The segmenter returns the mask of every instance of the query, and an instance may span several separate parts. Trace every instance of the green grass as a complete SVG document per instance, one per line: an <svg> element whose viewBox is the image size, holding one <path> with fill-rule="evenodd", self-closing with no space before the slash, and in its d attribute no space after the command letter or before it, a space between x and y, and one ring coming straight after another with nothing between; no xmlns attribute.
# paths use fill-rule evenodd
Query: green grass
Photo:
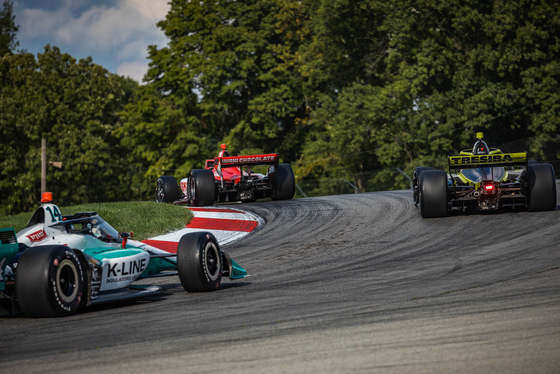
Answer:
<svg viewBox="0 0 560 374"><path fill-rule="evenodd" d="M192 212L186 208L170 204L161 204L154 202L147 202L142 202L95 203L64 207L64 206L59 207L63 216L70 215L78 212L91 211L95 211L106 221L119 231L134 232L134 240L142 240L177 230L185 226L192 218ZM18 231L26 227L27 223L32 216L33 212L21 213L16 215L0 217L0 227L13 227Z"/></svg>

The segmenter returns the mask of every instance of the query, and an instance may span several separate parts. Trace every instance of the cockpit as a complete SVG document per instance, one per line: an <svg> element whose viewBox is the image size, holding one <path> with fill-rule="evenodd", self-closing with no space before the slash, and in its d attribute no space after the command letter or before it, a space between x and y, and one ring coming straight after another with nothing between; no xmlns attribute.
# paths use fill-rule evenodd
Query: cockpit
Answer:
<svg viewBox="0 0 560 374"><path fill-rule="evenodd" d="M478 140L475 144L472 151L473 155L487 155L490 153L487 144L482 140Z"/></svg>
<svg viewBox="0 0 560 374"><path fill-rule="evenodd" d="M105 221L98 215L92 215L92 216L70 219L63 222L66 228L69 233L89 234L100 240L108 242L120 241L120 239L118 231Z"/></svg>
<svg viewBox="0 0 560 374"><path fill-rule="evenodd" d="M501 182L507 177L507 173L503 167L478 167L474 168L462 169L460 175L471 183L480 183L484 181L488 181ZM467 155L471 154L475 156L493 154L501 151L495 148L491 150L483 139L483 132L476 133L477 139L472 149L472 153L468 152L468 150L462 151L461 154Z"/></svg>

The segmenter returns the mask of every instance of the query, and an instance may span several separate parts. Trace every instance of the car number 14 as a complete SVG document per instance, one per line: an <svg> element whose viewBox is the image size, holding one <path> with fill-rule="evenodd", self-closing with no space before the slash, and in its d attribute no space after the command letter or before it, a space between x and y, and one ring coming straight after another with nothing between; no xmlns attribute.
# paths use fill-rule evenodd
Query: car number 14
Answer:
<svg viewBox="0 0 560 374"><path fill-rule="evenodd" d="M62 222L63 220L62 216L58 208L54 205L53 205L51 210L51 206L45 208L50 213L52 221L56 223L57 222Z"/></svg>

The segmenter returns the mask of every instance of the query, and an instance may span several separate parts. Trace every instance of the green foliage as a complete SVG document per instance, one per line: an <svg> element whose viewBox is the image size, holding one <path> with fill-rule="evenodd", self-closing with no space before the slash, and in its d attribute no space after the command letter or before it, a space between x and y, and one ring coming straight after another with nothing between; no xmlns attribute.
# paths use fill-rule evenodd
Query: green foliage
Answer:
<svg viewBox="0 0 560 374"><path fill-rule="evenodd" d="M314 178L326 177L331 178L345 178L358 187L362 193L366 190L366 181L361 173L380 167L372 141L384 121L383 114L380 110L381 102L376 99L379 89L370 85L356 84L342 91L337 100L327 97L322 98L322 106L316 111L310 126L313 128L309 131L296 172L296 176L304 175Z"/></svg>
<svg viewBox="0 0 560 374"><path fill-rule="evenodd" d="M280 152L282 160L293 164L297 182L307 196L408 187L407 176L418 166L445 167L445 156L473 146L475 133L482 130L490 146L530 151L530 157L553 163L560 171L560 92L560 8L553 0L486 1L378 0L326 0L192 1L170 0L170 12L158 24L170 40L165 48L149 47L150 68L141 87L135 87L85 60L79 62L51 47L36 60L28 54L5 55L0 62L0 104L2 213L24 210L37 200L39 140L47 134L52 155L65 163L63 170L48 169L56 193L67 202L152 198L157 177L166 173L182 179L193 168L202 168L205 159L215 156L224 142L231 153Z"/></svg>
<svg viewBox="0 0 560 374"><path fill-rule="evenodd" d="M146 76L147 85L123 114L124 124L122 131L123 145L130 150L130 160L148 167L142 178L150 183L138 183L139 189L146 195L152 192L155 178L164 173L182 177L192 168L201 168L206 158L215 157L221 143L226 143L230 152L237 154L257 152L292 152L296 131L296 119L306 112L305 102L294 67L295 53L304 34L301 30L303 14L298 1L268 0L255 2L224 2L216 1L194 2L172 1L170 13L159 24L169 39L169 46L161 49L150 47L151 68ZM293 142L284 142L287 137Z"/></svg>
<svg viewBox="0 0 560 374"><path fill-rule="evenodd" d="M35 57L29 53L7 54L0 58L0 91L2 99L0 103L0 132L2 139L2 146L0 150L0 194L2 202L0 213L5 214L28 210L34 206L39 199L41 182L41 138L47 138L47 160L62 162L62 169L48 167L48 190L54 192L61 204L72 204L89 201L113 201L127 198L129 191L126 181L131 172L115 134L120 125L118 113L130 95L130 80L110 74L101 66L93 64L90 58L78 61L54 47L46 46L45 52Z"/></svg>
<svg viewBox="0 0 560 374"><path fill-rule="evenodd" d="M361 45L363 50L373 50L387 39L387 49L376 70L364 69L353 74L353 81L360 81L371 88L361 90L360 97L353 98L357 84L348 79L345 87L336 87L335 104L324 99L310 122L311 130L309 140L303 148L298 170L298 179L328 175L335 177L360 174L364 158L351 160L355 152L375 152L375 157L367 162L370 169L386 168L387 172L381 173L367 182L370 186L394 177L382 177L399 166L411 175L415 166L426 165L444 167L441 162L433 160L471 146L476 131L484 131L488 142L497 146L518 139L530 138L529 149L534 156L541 159L558 160L559 153L558 106L560 96L553 88L559 84L558 53L558 35L560 24L559 11L553 2L472 2L392 1L358 15L366 19L382 20L377 26L377 31L363 32L361 36L372 36ZM336 22L337 35L343 35L362 23L354 17L348 17L354 22ZM369 129L372 136L358 147L348 136L349 132L359 134L362 129ZM328 12L316 21L318 30L332 30L330 19L337 12ZM366 116L359 116L365 102L369 102ZM401 188L403 184L396 175L393 188ZM329 161L318 166L319 160L325 160L325 154L329 155ZM353 66L360 66L362 60L353 60ZM328 76L346 76L343 71ZM337 64L329 64L329 68L335 68ZM379 32L387 36L379 38Z"/></svg>
<svg viewBox="0 0 560 374"><path fill-rule="evenodd" d="M0 10L0 57L8 53L12 53L19 44L16 39L16 32L18 31L18 27L15 23L15 17L13 13L13 2L9 0L3 0L2 8Z"/></svg>
<svg viewBox="0 0 560 374"><path fill-rule="evenodd" d="M116 134L121 140L122 147L128 150L127 158L131 165L135 166L139 172L132 176L130 186L134 195L153 197L155 182L159 176L166 174L175 175L178 179L186 175L190 169L202 167L206 139L198 135L199 124L196 118L188 115L184 116L181 109L170 98L161 96L149 84L139 88L132 102L127 105L121 115L123 126L116 130Z"/></svg>

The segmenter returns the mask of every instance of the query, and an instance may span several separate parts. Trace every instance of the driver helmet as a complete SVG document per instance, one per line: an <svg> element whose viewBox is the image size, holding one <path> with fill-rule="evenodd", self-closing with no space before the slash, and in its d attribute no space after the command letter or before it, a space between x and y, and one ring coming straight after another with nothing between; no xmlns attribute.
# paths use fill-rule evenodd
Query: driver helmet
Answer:
<svg viewBox="0 0 560 374"><path fill-rule="evenodd" d="M110 239L110 235L109 235L102 229L100 224L102 224L97 220L95 219L91 221L92 225L91 231L93 235L94 236L99 239Z"/></svg>
<svg viewBox="0 0 560 374"><path fill-rule="evenodd" d="M226 144L222 144L221 147L221 151L219 153L218 157L229 157L230 155L228 151L226 149Z"/></svg>
<svg viewBox="0 0 560 374"><path fill-rule="evenodd" d="M478 140L475 144L473 148L473 155L487 155L489 154L489 150L487 144L482 140Z"/></svg>

